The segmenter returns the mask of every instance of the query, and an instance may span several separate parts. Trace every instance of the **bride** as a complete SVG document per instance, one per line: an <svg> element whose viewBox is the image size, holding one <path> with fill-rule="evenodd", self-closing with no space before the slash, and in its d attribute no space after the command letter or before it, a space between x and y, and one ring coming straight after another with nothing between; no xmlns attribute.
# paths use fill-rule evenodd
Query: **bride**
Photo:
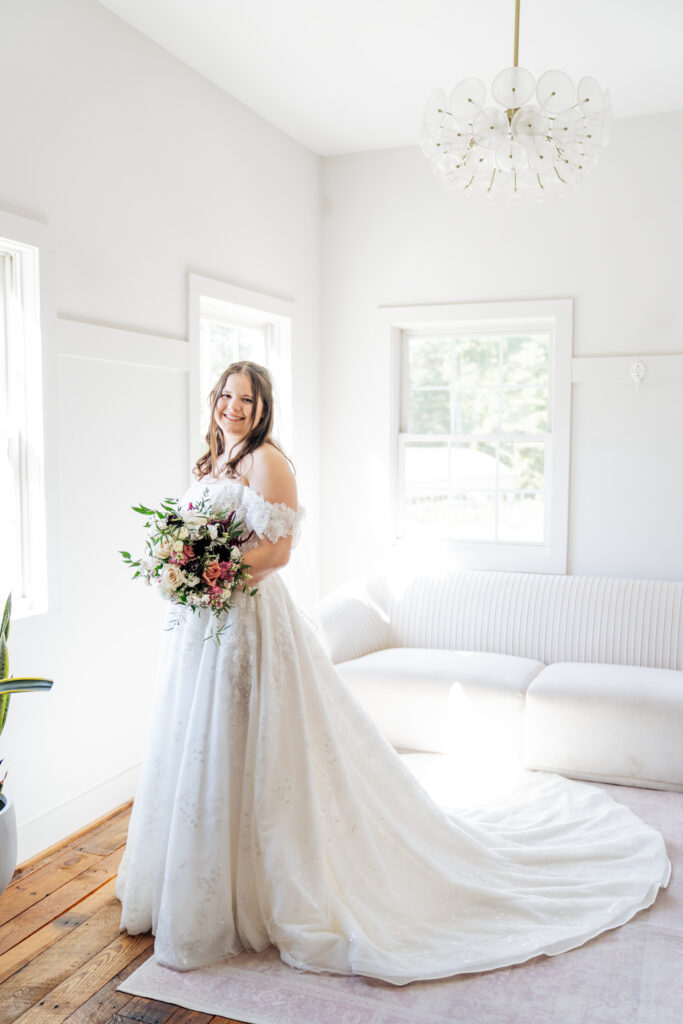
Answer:
<svg viewBox="0 0 683 1024"><path fill-rule="evenodd" d="M662 837L599 789L551 775L534 774L508 802L447 815L428 795L349 692L289 596L277 570L287 562L301 516L291 464L272 437L274 400L267 370L249 361L229 365L212 391L208 449L195 466L196 481L181 499L186 507L208 488L214 509L235 509L253 535L244 548L259 595L239 594L220 644L207 639L214 629L213 612L180 610L178 624L164 635L154 718L116 888L122 904L121 926L131 933L154 931L156 959L169 968L186 970L275 944L286 964L309 971L364 975L398 984L490 969L568 950L625 921L653 902L660 887L668 883L670 868Z"/></svg>

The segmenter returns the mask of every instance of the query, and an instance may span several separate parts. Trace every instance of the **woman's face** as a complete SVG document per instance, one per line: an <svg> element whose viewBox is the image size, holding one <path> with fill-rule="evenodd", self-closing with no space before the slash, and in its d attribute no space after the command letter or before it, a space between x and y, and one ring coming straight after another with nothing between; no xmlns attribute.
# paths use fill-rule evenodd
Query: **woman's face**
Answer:
<svg viewBox="0 0 683 1024"><path fill-rule="evenodd" d="M249 432L253 424L256 420L254 416L254 406L255 402L251 382L248 375L241 373L236 373L229 376L216 403L214 415L215 421L223 432L229 449L231 445L244 438Z"/></svg>

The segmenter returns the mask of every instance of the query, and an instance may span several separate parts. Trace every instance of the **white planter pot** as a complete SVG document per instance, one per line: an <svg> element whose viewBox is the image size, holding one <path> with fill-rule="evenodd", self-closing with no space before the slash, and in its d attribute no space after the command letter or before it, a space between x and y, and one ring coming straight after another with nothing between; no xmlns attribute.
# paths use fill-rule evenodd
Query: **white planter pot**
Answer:
<svg viewBox="0 0 683 1024"><path fill-rule="evenodd" d="M0 894L4 891L11 880L16 867L17 853L17 835L16 820L13 803L9 797L1 794L0 799Z"/></svg>

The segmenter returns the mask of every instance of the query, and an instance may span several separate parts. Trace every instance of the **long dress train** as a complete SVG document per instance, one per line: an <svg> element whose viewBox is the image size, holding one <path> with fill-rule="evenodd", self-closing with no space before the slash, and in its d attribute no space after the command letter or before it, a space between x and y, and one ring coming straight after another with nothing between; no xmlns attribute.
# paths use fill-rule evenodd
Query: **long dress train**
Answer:
<svg viewBox="0 0 683 1024"><path fill-rule="evenodd" d="M204 639L214 627L212 612L180 612L180 623L165 635L154 718L116 889L122 904L121 925L133 934L153 929L157 961L180 971L216 962L246 949L260 951L274 943L287 964L311 971L358 973L397 984L495 968L570 949L627 920L654 901L659 888L668 882L670 868L662 836L600 789L541 773L504 804L448 815L433 802L347 689L275 572L261 584L256 598L240 595L220 644ZM256 537L272 541L295 532L299 515L232 480L209 484L215 508L235 508ZM191 486L182 501L196 501L207 485L208 478Z"/></svg>

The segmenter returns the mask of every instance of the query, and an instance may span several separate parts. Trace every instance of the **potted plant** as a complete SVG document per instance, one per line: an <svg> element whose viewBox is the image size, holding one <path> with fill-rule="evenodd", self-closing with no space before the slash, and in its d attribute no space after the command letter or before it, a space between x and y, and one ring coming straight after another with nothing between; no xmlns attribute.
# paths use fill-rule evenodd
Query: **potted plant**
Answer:
<svg viewBox="0 0 683 1024"><path fill-rule="evenodd" d="M31 677L17 677L13 678L9 676L9 660L7 642L9 634L11 610L11 594L5 603L0 630L0 734L3 729L6 721L11 694L30 691L49 690L53 684L51 680ZM17 849L16 821L13 804L10 798L3 794L3 785L6 775L0 779L0 895L4 890L13 876L16 865Z"/></svg>

